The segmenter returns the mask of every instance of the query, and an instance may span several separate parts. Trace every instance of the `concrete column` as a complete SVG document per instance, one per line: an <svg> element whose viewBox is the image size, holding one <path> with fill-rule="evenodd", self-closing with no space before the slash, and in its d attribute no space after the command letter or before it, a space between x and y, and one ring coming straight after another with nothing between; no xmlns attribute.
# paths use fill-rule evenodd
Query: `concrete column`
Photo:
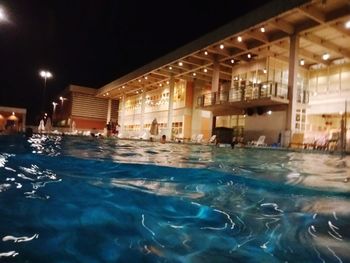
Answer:
<svg viewBox="0 0 350 263"><path fill-rule="evenodd" d="M124 136L124 132L125 128L124 129L125 115L125 106L126 96L125 93L122 97L120 107L120 111L118 112L120 112L119 116L120 120L120 134L121 132L122 136Z"/></svg>
<svg viewBox="0 0 350 263"><path fill-rule="evenodd" d="M173 76L173 75L170 76L169 87L169 101L168 110L168 114L167 131L168 129L167 139L169 140L173 139L171 138L172 132L173 112L173 108L174 92L175 80Z"/></svg>
<svg viewBox="0 0 350 263"><path fill-rule="evenodd" d="M111 120L112 105L112 101L110 98L108 101L107 117L107 122L108 124Z"/></svg>
<svg viewBox="0 0 350 263"><path fill-rule="evenodd" d="M288 97L289 103L287 111L286 122L286 130L284 138L284 146L286 147L290 144L291 137L295 129L295 125L297 101L297 84L298 62L299 40L299 35L293 34L295 35L290 36L289 64L288 83Z"/></svg>
<svg viewBox="0 0 350 263"><path fill-rule="evenodd" d="M219 91L219 87L220 71L220 63L216 57L215 57L213 61L213 69L212 82L212 86L211 90L212 92L216 92Z"/></svg>
<svg viewBox="0 0 350 263"><path fill-rule="evenodd" d="M141 96L141 111L140 126L140 131L142 134L144 123L144 117L146 97L146 92L144 91Z"/></svg>

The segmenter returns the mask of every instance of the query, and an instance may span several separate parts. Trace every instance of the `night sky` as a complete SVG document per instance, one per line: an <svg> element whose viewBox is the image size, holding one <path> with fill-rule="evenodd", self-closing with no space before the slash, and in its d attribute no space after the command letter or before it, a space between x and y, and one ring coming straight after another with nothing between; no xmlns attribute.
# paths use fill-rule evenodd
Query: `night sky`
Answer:
<svg viewBox="0 0 350 263"><path fill-rule="evenodd" d="M237 1L230 0L204 1L154 1L70 0L10 0L0 2L0 6L6 11L9 21L0 23L0 106L27 107L28 117L27 123L33 123L40 111L44 84L44 80L39 75L39 69L49 69L55 77L47 82L46 104L48 109L52 108L51 103L67 85L74 84L98 88L139 67L215 29L253 9L262 5L268 1L257 0Z"/></svg>

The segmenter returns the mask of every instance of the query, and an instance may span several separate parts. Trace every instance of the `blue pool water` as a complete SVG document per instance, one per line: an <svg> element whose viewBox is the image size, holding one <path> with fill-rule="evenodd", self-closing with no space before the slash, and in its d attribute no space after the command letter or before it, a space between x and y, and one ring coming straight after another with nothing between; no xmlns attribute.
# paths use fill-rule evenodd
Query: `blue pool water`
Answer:
<svg viewBox="0 0 350 263"><path fill-rule="evenodd" d="M335 155L244 149L219 148L207 146L156 143L74 137L50 137L37 135L31 138L0 136L0 262L195 262L350 262L350 160Z"/></svg>

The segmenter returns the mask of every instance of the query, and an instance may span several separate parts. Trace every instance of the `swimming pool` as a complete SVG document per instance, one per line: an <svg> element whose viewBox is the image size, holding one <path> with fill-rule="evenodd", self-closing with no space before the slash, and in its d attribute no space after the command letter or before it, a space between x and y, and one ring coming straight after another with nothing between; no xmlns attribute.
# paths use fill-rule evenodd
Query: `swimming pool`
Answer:
<svg viewBox="0 0 350 263"><path fill-rule="evenodd" d="M32 138L0 136L0 262L207 262L350 262L350 157L341 160L339 156L313 153L307 154L283 151L219 148L208 146L157 143L75 137L52 137L36 135Z"/></svg>

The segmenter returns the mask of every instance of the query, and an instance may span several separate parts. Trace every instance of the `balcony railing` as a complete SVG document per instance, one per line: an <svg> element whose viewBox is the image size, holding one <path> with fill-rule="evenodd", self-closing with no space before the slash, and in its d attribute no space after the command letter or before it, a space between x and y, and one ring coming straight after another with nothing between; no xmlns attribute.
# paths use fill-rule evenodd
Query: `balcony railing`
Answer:
<svg viewBox="0 0 350 263"><path fill-rule="evenodd" d="M278 98L287 99L288 95L288 89L287 85L282 84L274 82L266 82L262 83L245 86L243 84L242 86L233 88L226 91L220 91L207 93L202 95L197 98L197 106L209 106L234 102L245 101L257 100L265 98L269 98L273 97ZM298 93L298 102L303 103L308 103L308 91L303 91Z"/></svg>

